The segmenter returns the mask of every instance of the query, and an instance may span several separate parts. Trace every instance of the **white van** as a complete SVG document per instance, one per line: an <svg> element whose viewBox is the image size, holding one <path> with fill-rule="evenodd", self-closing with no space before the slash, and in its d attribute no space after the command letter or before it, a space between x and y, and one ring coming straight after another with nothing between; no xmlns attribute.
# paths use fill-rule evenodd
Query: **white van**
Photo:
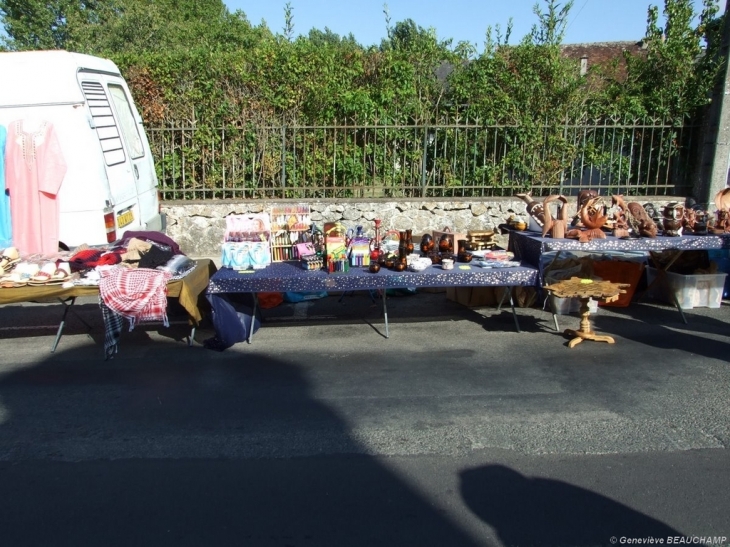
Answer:
<svg viewBox="0 0 730 547"><path fill-rule="evenodd" d="M0 125L6 126L15 120L24 119L49 121L54 125L67 165L67 171L57 197L59 205L59 246L70 248L83 244L98 245L114 241L126 230L165 231L164 218L160 212L157 177L148 140L128 87L116 65L111 60L58 50L0 53Z"/></svg>

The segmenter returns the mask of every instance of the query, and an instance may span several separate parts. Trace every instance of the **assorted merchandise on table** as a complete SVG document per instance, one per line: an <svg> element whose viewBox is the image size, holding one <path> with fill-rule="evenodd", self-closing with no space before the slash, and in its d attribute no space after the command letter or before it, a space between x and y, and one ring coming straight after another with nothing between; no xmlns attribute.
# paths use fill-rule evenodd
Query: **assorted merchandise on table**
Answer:
<svg viewBox="0 0 730 547"><path fill-rule="evenodd" d="M577 196L576 213L571 219L568 214L568 198L562 195L549 195L540 203L528 193L517 194L526 204L526 214L542 233L542 237L575 239L583 243L598 239L605 239L607 235L622 239L646 237L653 238L659 235L667 237L678 237L682 235L730 234L730 188L726 188L716 194L714 202L716 211L712 214L693 203L684 204L677 201L669 201L660 211L651 203L642 204L636 201L629 201L622 195L613 195L607 200L595 190L588 189L580 190ZM515 229L526 229L527 222L514 223Z"/></svg>
<svg viewBox="0 0 730 547"><path fill-rule="evenodd" d="M431 264L446 269L453 269L454 263L471 263L475 266L489 268L520 266L509 252L495 250L494 231L488 230L460 233L451 231L449 227L423 234L417 249L412 229L383 231L381 219L375 219L371 231L361 225L346 227L342 222L326 222L320 228L311 222L310 208L304 205L274 207L268 212L245 215L229 215L226 219L226 227L223 239L221 262L223 266L238 271L257 270L265 268L272 263L293 260L299 261L301 268L310 271L322 269L330 274L346 274L353 268L366 268L375 275L383 269L398 271L422 271Z"/></svg>
<svg viewBox="0 0 730 547"><path fill-rule="evenodd" d="M571 218L568 213L568 199L560 195L548 196L540 203L527 194L517 194L526 204L526 213L535 232L525 237L517 237L522 231L515 227L515 237L510 235L510 248L522 259L539 268L544 281L556 282L555 260L559 254L564 261L572 253L588 252L641 254L641 264L605 258L594 262L601 272L596 274L615 282L630 282L630 287L616 305L628 305L644 270L644 265L648 265L648 296L677 304L680 310L696 307L719 307L724 291L730 242L730 188L726 188L715 195L715 213L711 214L689 201L685 204L672 200L659 209L650 203L628 202L623 196L615 195L606 200L594 190L581 190L577 195L576 214ZM662 284L655 283L657 269L662 272Z"/></svg>
<svg viewBox="0 0 730 547"><path fill-rule="evenodd" d="M11 246L3 250L0 260L0 290L10 290L30 286L61 285L64 289L76 286L99 286L99 302L105 323L105 350L108 358L116 352L119 337L124 319L129 322L129 331L142 322L160 322L167 326L167 282L176 279L182 279L195 268L196 263L181 252L177 243L162 233L147 231L127 231L121 239L105 247L80 246L72 250L48 255L24 255L21 250Z"/></svg>

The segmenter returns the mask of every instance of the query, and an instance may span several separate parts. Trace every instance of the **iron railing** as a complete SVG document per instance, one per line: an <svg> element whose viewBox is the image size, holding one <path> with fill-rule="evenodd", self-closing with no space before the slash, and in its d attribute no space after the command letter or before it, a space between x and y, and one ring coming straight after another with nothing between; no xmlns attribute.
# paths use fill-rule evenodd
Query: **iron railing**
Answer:
<svg viewBox="0 0 730 547"><path fill-rule="evenodd" d="M530 189L535 196L553 193L575 194L579 188L596 188L605 194L686 196L690 191L697 138L694 126L677 126L656 120L624 123L608 119L600 122L526 126L465 123L433 126L412 125L345 126L169 127L148 129L164 200L191 200L268 198L273 199L449 197L484 197L507 196Z"/></svg>

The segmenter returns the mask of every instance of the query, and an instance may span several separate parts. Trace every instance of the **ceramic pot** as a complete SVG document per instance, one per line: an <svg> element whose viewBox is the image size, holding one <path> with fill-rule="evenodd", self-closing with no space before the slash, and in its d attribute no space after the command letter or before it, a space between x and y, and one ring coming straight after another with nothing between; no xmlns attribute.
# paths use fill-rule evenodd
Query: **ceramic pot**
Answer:
<svg viewBox="0 0 730 547"><path fill-rule="evenodd" d="M446 252L453 252L453 247L452 238L450 238L448 234L444 233L441 237L439 241L439 251L443 253Z"/></svg>
<svg viewBox="0 0 730 547"><path fill-rule="evenodd" d="M380 271L381 267L379 263L377 262L371 262L369 266L369 271L372 273L377 273Z"/></svg>
<svg viewBox="0 0 730 547"><path fill-rule="evenodd" d="M432 235L427 233L423 235L421 240L420 247L420 251L425 255L433 251L434 247L434 243Z"/></svg>
<svg viewBox="0 0 730 547"><path fill-rule="evenodd" d="M414 250L414 245L412 237L412 230L408 229L410 230L406 230L406 251L409 256Z"/></svg>

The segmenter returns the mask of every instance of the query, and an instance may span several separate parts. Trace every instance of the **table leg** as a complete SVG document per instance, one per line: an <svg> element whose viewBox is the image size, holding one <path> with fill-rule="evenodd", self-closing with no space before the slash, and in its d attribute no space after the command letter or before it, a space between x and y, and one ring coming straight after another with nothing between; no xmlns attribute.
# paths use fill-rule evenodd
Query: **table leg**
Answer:
<svg viewBox="0 0 730 547"><path fill-rule="evenodd" d="M257 293L253 292L255 293L251 293L253 298L253 306L251 318L251 322L249 326L247 341L248 344L251 344L253 329L258 308L258 302Z"/></svg>
<svg viewBox="0 0 730 547"><path fill-rule="evenodd" d="M59 301L64 307L63 315L59 324L54 342L52 346L51 353L55 353L64 329L67 316L69 312L72 312L90 331L94 329L79 315L74 312L72 308L75 302L76 298L75 296L64 299L59 298Z"/></svg>
<svg viewBox="0 0 730 547"><path fill-rule="evenodd" d="M61 300L61 302L64 307L63 315L59 324L54 342L51 349L51 353L54 353L56 350L62 334L64 328L67 315L70 308L75 302L75 297L69 298L70 304L65 301Z"/></svg>
<svg viewBox="0 0 730 547"><path fill-rule="evenodd" d="M387 302L387 289L383 289L382 294L383 312L384 316L385 330L385 337L389 339L389 325L388 321Z"/></svg>
<svg viewBox="0 0 730 547"><path fill-rule="evenodd" d="M510 287L509 294L509 301L511 306L513 317L515 323L516 329L518 333L521 332L513 300L511 288Z"/></svg>
<svg viewBox="0 0 730 547"><path fill-rule="evenodd" d="M497 311L500 311L506 297L509 295L509 302L511 306L513 317L515 324L517 332L521 332L514 304L512 293L512 287L502 287L507 289L502 292L497 308Z"/></svg>
<svg viewBox="0 0 730 547"><path fill-rule="evenodd" d="M564 330L564 334L573 338L568 345L571 349L584 340L589 340L605 342L611 344L615 343L615 341L611 336L603 335L598 335L592 331L590 320L589 298L580 298L581 308L580 307L581 318L579 330L569 329Z"/></svg>
<svg viewBox="0 0 730 547"><path fill-rule="evenodd" d="M661 285L668 293L672 295L672 299L679 313L684 324L688 324L686 317L680 305L676 295L669 282L666 274L670 268L683 253L683 250L677 250L669 262L662 268L658 267L659 265L657 261L655 261L657 267L656 272L656 276L636 301L641 301L645 295L649 292L650 288L656 284Z"/></svg>

